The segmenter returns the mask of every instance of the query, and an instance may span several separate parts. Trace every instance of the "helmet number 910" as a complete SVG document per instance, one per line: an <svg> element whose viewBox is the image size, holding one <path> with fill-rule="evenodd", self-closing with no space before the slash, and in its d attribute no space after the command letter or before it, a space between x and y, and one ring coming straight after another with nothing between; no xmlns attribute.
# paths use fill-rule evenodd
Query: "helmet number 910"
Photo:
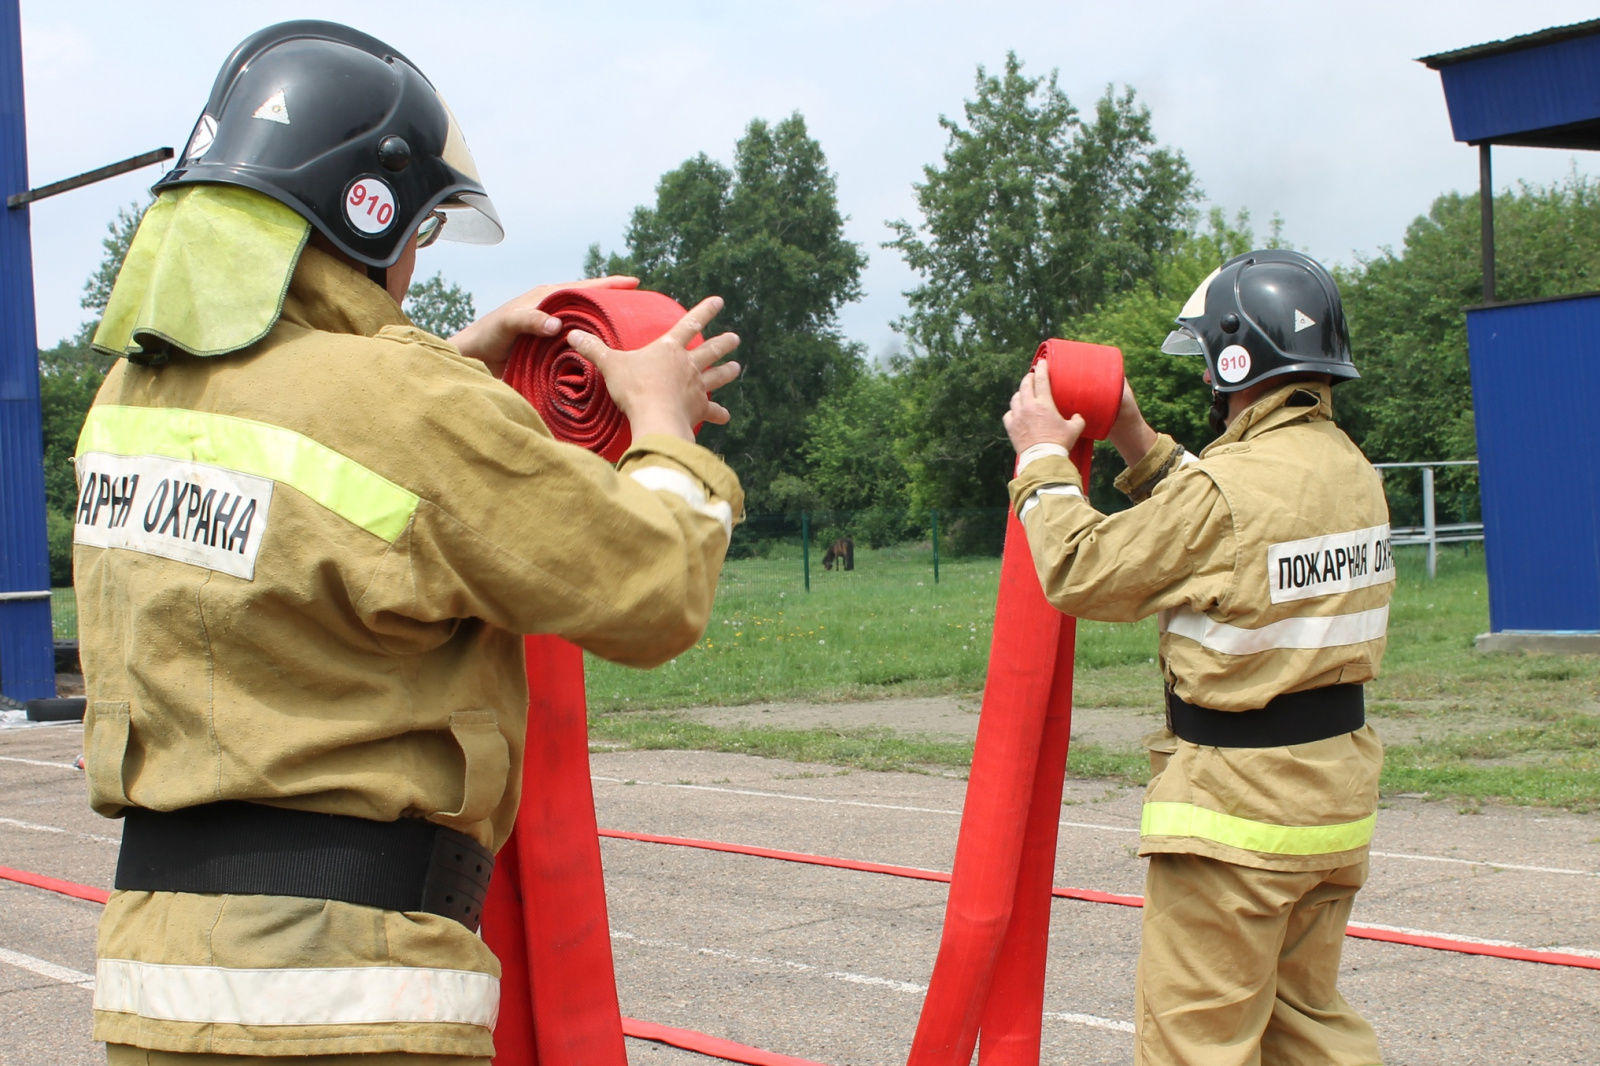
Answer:
<svg viewBox="0 0 1600 1066"><path fill-rule="evenodd" d="M1219 354L1217 360L1217 373L1223 381L1231 384L1239 382L1249 375L1251 368L1251 358L1247 349L1236 344L1225 347Z"/></svg>
<svg viewBox="0 0 1600 1066"><path fill-rule="evenodd" d="M396 201L392 189L380 179L373 177L365 177L357 180L351 184L345 197L344 210L348 222L355 230L368 235L377 235L387 230L393 222L396 214Z"/></svg>

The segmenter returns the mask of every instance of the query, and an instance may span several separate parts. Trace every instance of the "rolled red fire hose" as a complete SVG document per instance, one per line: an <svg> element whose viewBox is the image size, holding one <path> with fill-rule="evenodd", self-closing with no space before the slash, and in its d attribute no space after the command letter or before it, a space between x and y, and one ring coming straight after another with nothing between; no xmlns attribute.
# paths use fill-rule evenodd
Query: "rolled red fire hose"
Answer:
<svg viewBox="0 0 1600 1066"><path fill-rule="evenodd" d="M501 1003L495 1036L497 1066L626 1066L590 774L582 654L578 647L553 636L529 636L524 640L530 700L520 806L512 835L499 854L484 911L483 938L502 963ZM615 350L637 349L659 338L682 318L686 309L665 295L636 289L559 290L541 302L540 309L561 319L563 329L556 337L522 337L507 365L504 380L529 400L558 439L581 445L615 463L632 443L629 428L595 367L566 345L570 329L586 330Z"/></svg>
<svg viewBox="0 0 1600 1066"><path fill-rule="evenodd" d="M561 320L562 330L554 336L525 335L517 342L502 379L529 400L557 439L586 448L615 463L632 443L627 420L612 400L598 369L566 344L566 334L574 328L592 334L614 349L627 350L641 347L664 335L687 311L669 296L651 291L594 288L559 290L541 302L539 308ZM698 336L687 347L697 347Z"/></svg>
<svg viewBox="0 0 1600 1066"><path fill-rule="evenodd" d="M910 1066L967 1066L982 1035L980 1061L988 1066L1037 1066L1040 1048L1045 964L1058 822L1070 730L1075 621L1060 614L1045 600L1021 523L1013 511L1008 518L988 673L939 951L909 1058ZM1107 436L1119 409L1123 379L1122 354L1114 347L1051 339L1039 347L1034 359L1048 358L1054 400L1063 415L1083 414L1087 428L1071 455L1087 487L1093 440Z"/></svg>

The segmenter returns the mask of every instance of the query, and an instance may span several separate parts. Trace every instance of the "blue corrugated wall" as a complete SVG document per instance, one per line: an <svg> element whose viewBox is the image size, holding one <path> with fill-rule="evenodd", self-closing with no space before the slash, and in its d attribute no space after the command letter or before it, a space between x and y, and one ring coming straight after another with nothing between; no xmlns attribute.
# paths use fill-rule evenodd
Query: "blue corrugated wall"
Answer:
<svg viewBox="0 0 1600 1066"><path fill-rule="evenodd" d="M0 593L29 593L49 590L37 351L28 208L5 209L2 197L28 188L19 0L0 0ZM55 696L55 681L49 599L7 600L0 596L0 692L17 700Z"/></svg>
<svg viewBox="0 0 1600 1066"><path fill-rule="evenodd" d="M1470 310L1467 319L1493 631L1600 631L1600 295Z"/></svg>
<svg viewBox="0 0 1600 1066"><path fill-rule="evenodd" d="M1525 50L1460 62L1440 69L1455 140L1476 142L1600 118L1600 35L1568 40Z"/></svg>

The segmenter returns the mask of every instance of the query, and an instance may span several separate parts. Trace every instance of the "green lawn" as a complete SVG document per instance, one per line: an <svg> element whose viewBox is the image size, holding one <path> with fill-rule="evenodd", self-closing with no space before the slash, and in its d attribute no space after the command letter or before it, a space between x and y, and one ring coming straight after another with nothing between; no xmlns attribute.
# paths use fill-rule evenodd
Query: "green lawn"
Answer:
<svg viewBox="0 0 1600 1066"><path fill-rule="evenodd" d="M882 550L857 550L855 571L822 572L813 556L812 592L805 592L800 557L733 560L725 566L713 618L704 639L672 662L654 671L633 670L588 657L590 707L600 712L783 700L831 701L974 691L981 689L987 662L999 568L999 559L943 560L936 585L929 548L902 547ZM1156 638L1153 619L1136 625L1079 624L1078 663L1087 683L1080 685L1080 699L1115 704L1120 697L1149 699Z"/></svg>
<svg viewBox="0 0 1600 1066"><path fill-rule="evenodd" d="M668 666L646 673L588 660L594 737L601 743L730 751L869 768L960 768L970 761L970 745L897 736L890 730L837 731L710 727L662 713L678 707L777 700L837 700L981 690L998 572L998 559L947 561L935 586L928 551L858 552L855 573L813 573L813 592L804 593L798 558L730 561L707 637ZM1389 745L1383 777L1384 791L1457 798L1470 805L1489 798L1591 810L1600 805L1600 657L1476 653L1472 638L1488 629L1487 588L1481 546L1443 550L1436 580L1426 578L1422 549L1402 549L1384 672L1368 691L1372 711L1391 720L1438 724L1429 740ZM1135 625L1080 624L1075 698L1079 706L1144 706L1153 702L1156 632L1149 620ZM1072 750L1072 773L1137 781L1146 773L1142 752L1078 746Z"/></svg>

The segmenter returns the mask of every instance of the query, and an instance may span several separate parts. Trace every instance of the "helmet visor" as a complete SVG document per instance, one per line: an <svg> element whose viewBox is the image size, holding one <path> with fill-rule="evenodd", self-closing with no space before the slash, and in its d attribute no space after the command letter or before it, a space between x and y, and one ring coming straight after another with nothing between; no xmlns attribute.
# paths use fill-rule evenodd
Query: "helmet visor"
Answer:
<svg viewBox="0 0 1600 1066"><path fill-rule="evenodd" d="M460 191L436 206L445 215L438 239L462 243L486 245L499 243L503 239L504 230L497 212L486 194L480 191ZM483 188L477 167L456 119L447 102L440 95L439 100L449 119L446 141L441 153L443 162L462 179L479 189Z"/></svg>
<svg viewBox="0 0 1600 1066"><path fill-rule="evenodd" d="M1164 354L1186 356L1204 355L1204 348L1197 336L1187 327L1182 327L1169 333L1160 349Z"/></svg>
<svg viewBox="0 0 1600 1066"><path fill-rule="evenodd" d="M437 209L444 217L437 239L472 244L487 245L499 243L503 239L504 230L494 206L486 194L472 192L459 192L437 205Z"/></svg>

